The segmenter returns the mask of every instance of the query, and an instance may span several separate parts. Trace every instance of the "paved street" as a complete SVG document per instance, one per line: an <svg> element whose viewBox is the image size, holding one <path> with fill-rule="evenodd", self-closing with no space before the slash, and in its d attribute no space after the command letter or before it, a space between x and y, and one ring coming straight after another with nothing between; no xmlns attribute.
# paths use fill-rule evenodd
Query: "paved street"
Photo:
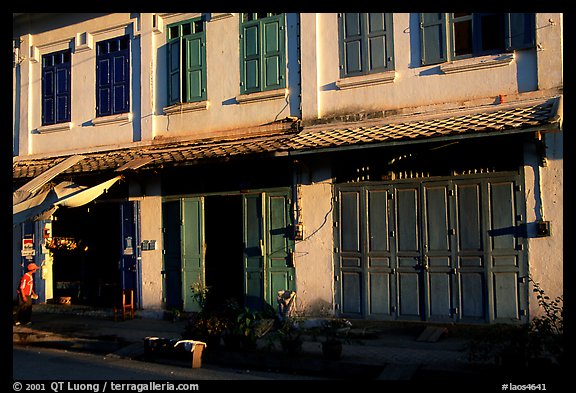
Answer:
<svg viewBox="0 0 576 393"><path fill-rule="evenodd" d="M30 347L13 347L13 381L36 380L48 380L52 381L69 380L106 380L110 381L119 380L187 380L191 381L206 380L318 380L320 378L239 369L235 368L223 368L211 365L205 365L201 368L193 369L179 366L154 363L150 363L111 356L98 355L46 348Z"/></svg>

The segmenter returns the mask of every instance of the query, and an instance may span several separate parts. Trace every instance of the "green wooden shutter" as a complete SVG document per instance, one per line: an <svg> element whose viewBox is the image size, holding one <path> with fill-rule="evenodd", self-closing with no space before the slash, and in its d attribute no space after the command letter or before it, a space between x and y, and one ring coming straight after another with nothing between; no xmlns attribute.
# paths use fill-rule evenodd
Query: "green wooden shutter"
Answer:
<svg viewBox="0 0 576 393"><path fill-rule="evenodd" d="M292 225L290 210L289 192L275 192L273 193L266 193L266 232L267 236L266 243L266 274L267 280L266 285L267 291L265 300L270 304L277 308L276 298L279 291L288 290L295 290L295 279L294 281L295 270L291 258L294 246L289 233Z"/></svg>
<svg viewBox="0 0 576 393"><path fill-rule="evenodd" d="M389 59L392 60L392 26L390 14L382 13L369 13L367 16L367 52L368 60L364 70L369 72L386 70L390 68Z"/></svg>
<svg viewBox="0 0 576 393"><path fill-rule="evenodd" d="M202 34L201 36L186 37L185 41L186 49L186 101L189 102L202 100L206 98L205 77L205 47Z"/></svg>
<svg viewBox="0 0 576 393"><path fill-rule="evenodd" d="M181 90L181 49L182 47L180 38L168 43L168 85L169 105L181 102L181 98L180 94Z"/></svg>
<svg viewBox="0 0 576 393"><path fill-rule="evenodd" d="M341 77L359 74L362 72L362 45L361 14L357 13L346 13L340 15L340 24L341 38L340 42L341 48Z"/></svg>
<svg viewBox="0 0 576 393"><path fill-rule="evenodd" d="M535 13L507 13L505 19L505 30L507 34L506 39L506 50L533 48L535 45Z"/></svg>
<svg viewBox="0 0 576 393"><path fill-rule="evenodd" d="M241 64L242 80L242 93L246 93L258 91L260 90L261 83L260 78L261 71L260 56L260 35L258 22L242 26Z"/></svg>
<svg viewBox="0 0 576 393"><path fill-rule="evenodd" d="M274 17L265 19L262 26L262 34L263 40L262 51L263 59L262 63L263 69L263 89L268 90L280 88L284 86L284 76L285 70L283 56L284 58L284 15L279 15Z"/></svg>
<svg viewBox="0 0 576 393"><path fill-rule="evenodd" d="M200 311L199 304L194 301L192 287L197 284L205 285L204 268L204 218L203 199L200 197L193 197L182 199L182 225L181 230L182 252L182 275L183 311Z"/></svg>
<svg viewBox="0 0 576 393"><path fill-rule="evenodd" d="M243 226L244 248L244 280L245 306L255 310L261 309L264 299L264 281L263 272L264 268L265 240L263 230L263 214L262 197L259 193L258 195L243 195Z"/></svg>
<svg viewBox="0 0 576 393"><path fill-rule="evenodd" d="M446 13L420 13L421 45L421 55L422 65L426 65L439 63L447 61L447 46L446 23Z"/></svg>

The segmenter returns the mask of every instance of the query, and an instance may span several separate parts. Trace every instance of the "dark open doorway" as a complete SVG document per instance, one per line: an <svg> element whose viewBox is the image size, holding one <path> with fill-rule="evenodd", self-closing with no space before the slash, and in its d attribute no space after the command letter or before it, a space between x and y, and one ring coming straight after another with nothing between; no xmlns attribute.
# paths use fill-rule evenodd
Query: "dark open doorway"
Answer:
<svg viewBox="0 0 576 393"><path fill-rule="evenodd" d="M73 239L76 245L73 249L58 249L53 251L54 261L53 267L54 295L56 299L62 296L70 296L72 303L96 306L109 307L113 306L120 286L120 275L119 266L121 254L120 211L118 204L114 203L92 203L78 208L61 208L55 214L55 219L52 224L52 235L56 238L68 238Z"/></svg>
<svg viewBox="0 0 576 393"><path fill-rule="evenodd" d="M234 299L239 305L243 305L244 295L243 242L242 205L242 198L239 194L229 196L210 196L205 198L205 239L206 245L205 276L206 284L210 289L207 307L217 309L223 307L225 302Z"/></svg>

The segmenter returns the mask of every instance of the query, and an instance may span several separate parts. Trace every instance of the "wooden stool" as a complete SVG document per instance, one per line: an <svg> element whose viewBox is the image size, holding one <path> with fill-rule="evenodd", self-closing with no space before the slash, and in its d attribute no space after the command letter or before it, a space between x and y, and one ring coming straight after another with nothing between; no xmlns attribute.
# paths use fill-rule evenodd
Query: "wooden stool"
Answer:
<svg viewBox="0 0 576 393"><path fill-rule="evenodd" d="M122 290L122 294L121 298L122 300L121 304L114 306L113 312L115 322L117 319L117 314L122 313L123 320L126 320L127 313L132 318L130 319L134 319L134 295L132 289L126 289Z"/></svg>

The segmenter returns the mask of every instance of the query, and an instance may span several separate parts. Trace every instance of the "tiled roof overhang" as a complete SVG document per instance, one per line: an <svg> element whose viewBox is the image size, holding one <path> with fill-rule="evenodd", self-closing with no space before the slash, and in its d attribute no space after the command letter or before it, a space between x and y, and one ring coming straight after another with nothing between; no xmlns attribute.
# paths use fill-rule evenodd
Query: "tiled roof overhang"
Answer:
<svg viewBox="0 0 576 393"><path fill-rule="evenodd" d="M450 139L518 133L560 130L561 117L559 109L560 97L528 101L507 105L490 105L486 107L455 111L434 116L420 116L417 121L414 115L394 118L383 118L368 121L322 124L301 128L294 119L289 127L259 135L225 140L202 140L161 143L102 152L82 153L86 158L64 172L71 175L100 171L115 170L135 160L145 164L136 167L140 169L162 168L185 165L193 165L206 160L217 159L227 159L237 156L264 154L283 156L395 145L399 144L428 142ZM16 161L13 165L13 179L28 179L36 176L55 164L67 157Z"/></svg>

